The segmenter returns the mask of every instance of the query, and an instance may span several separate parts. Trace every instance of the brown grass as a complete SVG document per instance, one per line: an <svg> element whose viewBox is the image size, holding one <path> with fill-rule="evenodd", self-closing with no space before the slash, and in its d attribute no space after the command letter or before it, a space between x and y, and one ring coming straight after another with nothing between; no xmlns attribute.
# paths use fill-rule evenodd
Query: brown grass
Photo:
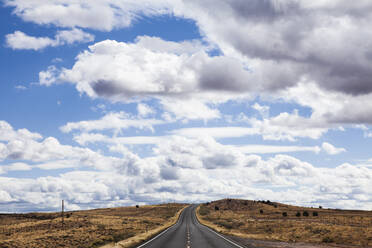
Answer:
<svg viewBox="0 0 372 248"><path fill-rule="evenodd" d="M104 246L101 248L112 248L116 247L125 248L130 248L135 247L141 244L155 236L171 226L176 223L181 213L187 206L183 206L185 207L181 209L177 212L177 214L172 217L164 224L160 226L153 229L148 230L130 238L115 243L111 243Z"/></svg>
<svg viewBox="0 0 372 248"><path fill-rule="evenodd" d="M198 217L201 222L225 234L254 239L275 241L317 243L330 244L340 244L358 246L363 247L372 246L372 211L364 211L325 209L297 207L278 203L250 201L246 200L225 199L201 205L197 212ZM287 212L287 217L283 216L283 212ZM304 216L304 212L308 212L309 216ZM315 211L319 216L312 216ZM216 205L220 210L215 210ZM295 216L299 212L301 216Z"/></svg>
<svg viewBox="0 0 372 248"><path fill-rule="evenodd" d="M99 247L107 243L128 239L151 230L155 230L167 224L186 205L182 204L164 204L160 205L133 207L124 207L71 212L65 213L65 218L64 225L62 225L60 213L42 213L20 214L0 214L0 248L35 247L45 248L62 247Z"/></svg>

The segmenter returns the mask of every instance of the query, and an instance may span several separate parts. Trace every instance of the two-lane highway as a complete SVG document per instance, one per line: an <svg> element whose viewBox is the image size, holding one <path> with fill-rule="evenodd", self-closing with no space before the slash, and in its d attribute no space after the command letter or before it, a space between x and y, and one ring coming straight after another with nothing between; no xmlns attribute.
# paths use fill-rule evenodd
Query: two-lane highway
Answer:
<svg viewBox="0 0 372 248"><path fill-rule="evenodd" d="M196 205L192 205L185 209L181 214L179 219L177 223L166 231L156 237L148 242L138 247L139 248L242 248L242 246L236 244L231 241L226 239L217 233L199 223L195 215Z"/></svg>

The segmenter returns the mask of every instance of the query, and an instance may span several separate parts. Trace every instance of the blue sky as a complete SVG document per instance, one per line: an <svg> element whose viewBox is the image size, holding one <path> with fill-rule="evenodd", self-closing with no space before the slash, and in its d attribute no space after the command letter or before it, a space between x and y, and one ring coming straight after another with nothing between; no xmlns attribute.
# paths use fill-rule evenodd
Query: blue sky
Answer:
<svg viewBox="0 0 372 248"><path fill-rule="evenodd" d="M0 74L0 212L47 211L58 210L62 198L70 210L172 201L197 202L225 198L267 199L306 206L324 205L328 207L366 209L372 209L372 159L370 155L372 112L372 79L371 32L367 25L371 18L367 11L372 5L367 0L352 4L345 0L339 0L334 4L317 1L307 2L298 0L270 1L203 1L163 0L155 2L147 0L66 1L2 0L0 10Z"/></svg>

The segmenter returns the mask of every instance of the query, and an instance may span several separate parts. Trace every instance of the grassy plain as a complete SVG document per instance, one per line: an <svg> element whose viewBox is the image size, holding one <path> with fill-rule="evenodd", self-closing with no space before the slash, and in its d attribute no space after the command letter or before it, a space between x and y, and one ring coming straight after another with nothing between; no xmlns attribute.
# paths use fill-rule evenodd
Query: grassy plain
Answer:
<svg viewBox="0 0 372 248"><path fill-rule="evenodd" d="M199 207L197 215L200 221L205 224L224 234L245 238L270 241L297 242L332 245L341 244L350 247L372 247L372 211L364 211L310 208L300 207L271 202L264 202L244 200L225 199L219 201L203 204Z"/></svg>
<svg viewBox="0 0 372 248"><path fill-rule="evenodd" d="M149 235L154 234L154 229L159 231L170 225L175 219L180 210L186 206L182 204L164 204L149 206L111 208L69 212L65 213L64 224L62 224L61 213L40 213L18 214L0 214L0 248L13 248L36 247L40 248L69 247L77 247L81 248L90 247L99 247L105 244L128 239L133 241L127 245L122 247L129 247L143 240L135 237L139 236L145 239Z"/></svg>

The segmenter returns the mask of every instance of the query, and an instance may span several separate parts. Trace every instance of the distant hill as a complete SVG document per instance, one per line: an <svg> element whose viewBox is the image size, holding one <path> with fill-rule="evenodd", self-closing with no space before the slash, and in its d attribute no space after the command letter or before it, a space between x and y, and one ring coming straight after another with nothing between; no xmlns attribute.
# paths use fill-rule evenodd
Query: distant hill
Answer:
<svg viewBox="0 0 372 248"><path fill-rule="evenodd" d="M353 245L363 247L372 246L372 211L346 210L302 207L289 205L270 201L258 201L235 199L224 199L220 200L201 204L198 214L204 224L206 224L223 233L250 239L282 241L287 242L303 242L319 244L330 243L334 244Z"/></svg>

